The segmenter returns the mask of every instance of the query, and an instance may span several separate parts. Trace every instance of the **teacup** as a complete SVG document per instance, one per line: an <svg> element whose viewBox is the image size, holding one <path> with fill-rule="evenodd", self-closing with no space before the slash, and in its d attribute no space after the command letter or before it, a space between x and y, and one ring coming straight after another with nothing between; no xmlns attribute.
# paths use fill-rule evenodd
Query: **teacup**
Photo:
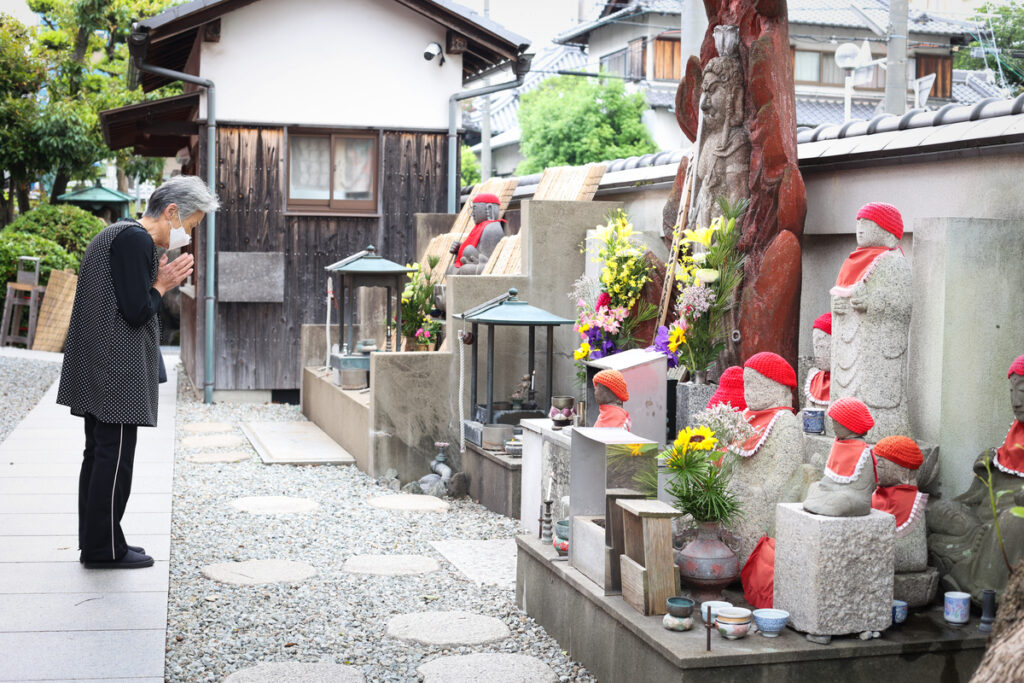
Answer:
<svg viewBox="0 0 1024 683"><path fill-rule="evenodd" d="M706 601L701 603L699 613L702 621L707 621L708 608L711 607L711 624L714 625L716 616L717 616L719 610L725 607L732 607L732 603L725 601Z"/></svg>
<svg viewBox="0 0 1024 683"><path fill-rule="evenodd" d="M948 623L955 624L965 624L969 622L970 604L970 594L965 592L951 591L944 594L944 618Z"/></svg>
<svg viewBox="0 0 1024 683"><path fill-rule="evenodd" d="M908 603L905 601L893 599L892 616L892 620L893 624L902 624L907 619L908 613Z"/></svg>

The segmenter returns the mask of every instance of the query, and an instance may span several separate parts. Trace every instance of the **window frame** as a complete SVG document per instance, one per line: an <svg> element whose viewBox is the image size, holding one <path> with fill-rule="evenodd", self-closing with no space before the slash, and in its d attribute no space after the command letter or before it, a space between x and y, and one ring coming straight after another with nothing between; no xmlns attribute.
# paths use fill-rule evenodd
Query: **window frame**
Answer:
<svg viewBox="0 0 1024 683"><path fill-rule="evenodd" d="M348 215L370 217L379 215L381 198L382 134L380 129L358 129L323 127L285 126L284 183L283 193L285 214L297 214ZM290 197L291 153L291 140L294 136L327 138L330 152L329 161L330 166L328 182L329 194L327 199L294 199ZM334 199L335 146L338 139L355 139L372 140L375 152L371 155L372 166L371 191L372 196L368 199Z"/></svg>
<svg viewBox="0 0 1024 683"><path fill-rule="evenodd" d="M625 75L626 80L635 81L640 81L646 79L647 41L643 36L635 39L628 41L626 50L625 69ZM630 67L639 66L639 73L635 73Z"/></svg>
<svg viewBox="0 0 1024 683"><path fill-rule="evenodd" d="M791 58L794 71L794 83L797 85L805 85L832 88L844 88L844 81L832 82L824 81L825 64L822 60L829 59L834 59L832 53L816 50L793 47L791 49ZM797 80L795 77L796 57L797 52L814 54L818 54L818 81ZM856 89L857 91L878 92L884 91L884 82L885 72L876 66L875 81L881 80L881 85L873 86L859 85Z"/></svg>
<svg viewBox="0 0 1024 683"><path fill-rule="evenodd" d="M606 54L599 58L599 71L604 73L609 76L614 76L626 78L628 66L628 48L623 48ZM607 68L608 62L614 58L622 58L622 68L621 72L613 72Z"/></svg>

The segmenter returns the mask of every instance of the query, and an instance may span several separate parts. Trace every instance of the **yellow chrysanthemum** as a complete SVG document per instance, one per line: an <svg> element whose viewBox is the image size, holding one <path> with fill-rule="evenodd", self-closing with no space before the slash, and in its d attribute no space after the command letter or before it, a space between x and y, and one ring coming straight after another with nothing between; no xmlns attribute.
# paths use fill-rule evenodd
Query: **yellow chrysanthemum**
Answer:
<svg viewBox="0 0 1024 683"><path fill-rule="evenodd" d="M581 360L585 359L590 356L591 348L589 342L583 342L580 346L574 353L574 360Z"/></svg>
<svg viewBox="0 0 1024 683"><path fill-rule="evenodd" d="M714 449L718 443L715 433L708 427L703 425L697 428L687 427L688 436L690 449L708 451Z"/></svg>

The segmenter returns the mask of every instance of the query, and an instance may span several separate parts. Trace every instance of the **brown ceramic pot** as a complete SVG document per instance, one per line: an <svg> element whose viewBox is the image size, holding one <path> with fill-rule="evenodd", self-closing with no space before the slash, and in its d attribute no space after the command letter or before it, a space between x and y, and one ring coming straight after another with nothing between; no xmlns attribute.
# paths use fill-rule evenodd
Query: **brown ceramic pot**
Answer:
<svg viewBox="0 0 1024 683"><path fill-rule="evenodd" d="M698 523L698 537L676 553L675 557L683 585L690 589L695 600L702 602L721 599L722 590L734 581L740 574L740 569L738 559L734 552L719 539L720 525L714 522Z"/></svg>

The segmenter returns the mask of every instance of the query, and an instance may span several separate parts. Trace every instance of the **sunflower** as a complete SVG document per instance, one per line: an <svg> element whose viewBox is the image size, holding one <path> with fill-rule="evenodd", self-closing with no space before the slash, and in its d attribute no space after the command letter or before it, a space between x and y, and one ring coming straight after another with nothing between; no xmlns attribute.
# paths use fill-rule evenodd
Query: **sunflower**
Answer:
<svg viewBox="0 0 1024 683"><path fill-rule="evenodd" d="M684 330L680 327L676 326L671 329L669 336L668 348L674 354L686 340Z"/></svg>
<svg viewBox="0 0 1024 683"><path fill-rule="evenodd" d="M687 432L689 443L689 448L696 450L703 450L708 451L714 449L718 442L714 432L704 424L696 428L687 427Z"/></svg>
<svg viewBox="0 0 1024 683"><path fill-rule="evenodd" d="M689 429L684 429L679 432L673 444L674 448L684 451L688 449L691 437Z"/></svg>

